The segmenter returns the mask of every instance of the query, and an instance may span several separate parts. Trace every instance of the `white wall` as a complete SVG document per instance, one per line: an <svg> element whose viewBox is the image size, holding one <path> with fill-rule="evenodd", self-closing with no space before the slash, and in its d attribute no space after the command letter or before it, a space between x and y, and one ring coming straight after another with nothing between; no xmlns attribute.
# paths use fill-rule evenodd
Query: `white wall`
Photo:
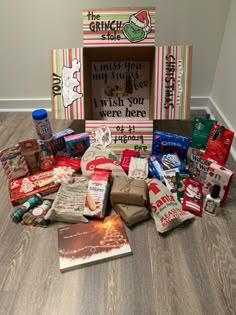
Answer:
<svg viewBox="0 0 236 315"><path fill-rule="evenodd" d="M212 90L211 97L218 110L225 121L236 133L236 98L235 94L236 88L236 37L235 33L236 29L236 0L232 0L230 8L224 36L221 49L217 67L213 86Z"/></svg>
<svg viewBox="0 0 236 315"><path fill-rule="evenodd" d="M127 0L121 0L115 3L107 0L88 1L69 0L65 1L59 0L25 0L17 1L10 0L1 2L0 15L0 108L5 104L3 100L10 99L26 99L50 98L50 49L55 48L82 47L82 9L122 6L127 6ZM156 41L158 45L185 44L193 44L193 63L192 96L208 96L211 90L229 8L230 0L169 0L145 1L137 0L129 2L128 6L156 6L157 14L157 30ZM24 106L24 102L18 102L19 106Z"/></svg>

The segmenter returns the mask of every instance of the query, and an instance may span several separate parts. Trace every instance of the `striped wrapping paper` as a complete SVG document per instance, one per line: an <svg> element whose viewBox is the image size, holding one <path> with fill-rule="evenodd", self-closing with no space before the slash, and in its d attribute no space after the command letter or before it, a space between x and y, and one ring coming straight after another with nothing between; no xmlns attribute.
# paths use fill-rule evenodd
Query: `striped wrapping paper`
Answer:
<svg viewBox="0 0 236 315"><path fill-rule="evenodd" d="M105 46L110 45L114 46L119 45L155 45L155 7L135 7L133 8L111 8L93 9L83 10L83 46ZM124 24L128 22L134 17L139 17L140 11L146 11L149 13L151 30L147 35L146 38L141 41L132 42L126 38L123 32L123 28ZM111 38L118 37L116 36L120 36L120 40L112 40ZM115 21L111 26L109 30L109 22ZM107 35L109 31L110 36L108 39ZM108 26L108 30L105 26L105 22Z"/></svg>
<svg viewBox="0 0 236 315"><path fill-rule="evenodd" d="M187 46L164 46L156 47L156 68L155 97L154 119L189 119L190 115L190 101L191 79L191 66L192 46L185 45Z"/></svg>
<svg viewBox="0 0 236 315"><path fill-rule="evenodd" d="M99 126L104 125L110 128L112 136L112 142L109 146L109 149L118 154L120 154L126 149L134 150L139 151L141 155L146 155L150 154L152 146L153 130L153 121L141 121L137 122L133 121L100 121L89 120L85 121L85 130L91 135L91 131ZM94 142L94 138L90 137L91 144Z"/></svg>
<svg viewBox="0 0 236 315"><path fill-rule="evenodd" d="M83 95L78 98L79 94L83 93L83 53L82 48L69 48L65 49L55 49L51 51L52 71L52 76L51 80L52 88L52 110L54 119L66 119L70 120L77 119L84 119L84 100ZM80 67L79 71L73 71L78 69L75 63L80 61ZM68 95L66 100L65 95Z"/></svg>

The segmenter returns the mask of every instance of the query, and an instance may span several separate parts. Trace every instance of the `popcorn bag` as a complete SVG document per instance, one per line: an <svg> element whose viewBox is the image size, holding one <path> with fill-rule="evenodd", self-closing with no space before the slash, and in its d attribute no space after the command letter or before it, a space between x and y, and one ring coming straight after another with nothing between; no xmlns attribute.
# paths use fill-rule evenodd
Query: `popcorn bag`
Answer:
<svg viewBox="0 0 236 315"><path fill-rule="evenodd" d="M194 218L194 215L192 213L183 211L180 203L179 202L162 182L156 179L148 179L146 180L148 187L149 197L152 215L154 219L157 231L163 233L168 231L174 228L179 225L183 222L190 219Z"/></svg>

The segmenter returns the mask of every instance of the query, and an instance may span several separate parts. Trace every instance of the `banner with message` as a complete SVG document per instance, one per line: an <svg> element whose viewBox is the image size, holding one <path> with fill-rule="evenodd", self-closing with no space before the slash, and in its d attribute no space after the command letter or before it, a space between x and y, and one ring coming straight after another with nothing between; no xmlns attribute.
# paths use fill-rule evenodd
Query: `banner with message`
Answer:
<svg viewBox="0 0 236 315"><path fill-rule="evenodd" d="M156 83L155 85L156 97L154 109L154 119L189 119L190 115L190 101L191 79L191 65L192 47L187 45L185 46L162 46L156 47Z"/></svg>
<svg viewBox="0 0 236 315"><path fill-rule="evenodd" d="M112 137L112 142L109 146L109 149L118 154L122 154L123 150L128 149L132 150L139 151L141 155L149 155L151 151L152 146L153 130L153 121L121 121L115 120L117 121L108 121L104 122L105 126L110 128ZM91 132L93 130L101 126L103 123L102 121L87 120L85 123L85 127L86 131L91 135ZM95 142L92 136L90 138L91 143Z"/></svg>
<svg viewBox="0 0 236 315"><path fill-rule="evenodd" d="M145 120L149 119L149 97L150 75L150 62L124 61L112 61L110 62L95 62L91 64L92 70L92 79L91 77L92 86L93 119L110 120L118 119L125 120Z"/></svg>
<svg viewBox="0 0 236 315"><path fill-rule="evenodd" d="M133 8L107 8L83 10L83 45L85 46L130 45L134 44L137 45L155 45L155 8L151 7L135 7Z"/></svg>
<svg viewBox="0 0 236 315"><path fill-rule="evenodd" d="M51 54L52 70L51 79L52 111L54 119L67 119L71 120L76 119L84 119L84 108L83 85L83 54L81 48L69 48L65 49L56 49L52 50Z"/></svg>

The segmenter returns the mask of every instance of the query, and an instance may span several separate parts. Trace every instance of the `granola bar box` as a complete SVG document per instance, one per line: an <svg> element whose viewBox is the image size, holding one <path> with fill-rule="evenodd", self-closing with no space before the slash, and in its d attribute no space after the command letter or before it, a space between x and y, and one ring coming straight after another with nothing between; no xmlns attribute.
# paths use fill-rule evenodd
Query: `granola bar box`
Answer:
<svg viewBox="0 0 236 315"><path fill-rule="evenodd" d="M11 201L14 206L17 205L22 204L28 197L33 195L37 193L41 194L42 196L55 192L59 189L60 185L60 183L55 183L53 179L53 170L47 170L49 171L40 172L36 174L25 177L8 183L9 192Z"/></svg>

